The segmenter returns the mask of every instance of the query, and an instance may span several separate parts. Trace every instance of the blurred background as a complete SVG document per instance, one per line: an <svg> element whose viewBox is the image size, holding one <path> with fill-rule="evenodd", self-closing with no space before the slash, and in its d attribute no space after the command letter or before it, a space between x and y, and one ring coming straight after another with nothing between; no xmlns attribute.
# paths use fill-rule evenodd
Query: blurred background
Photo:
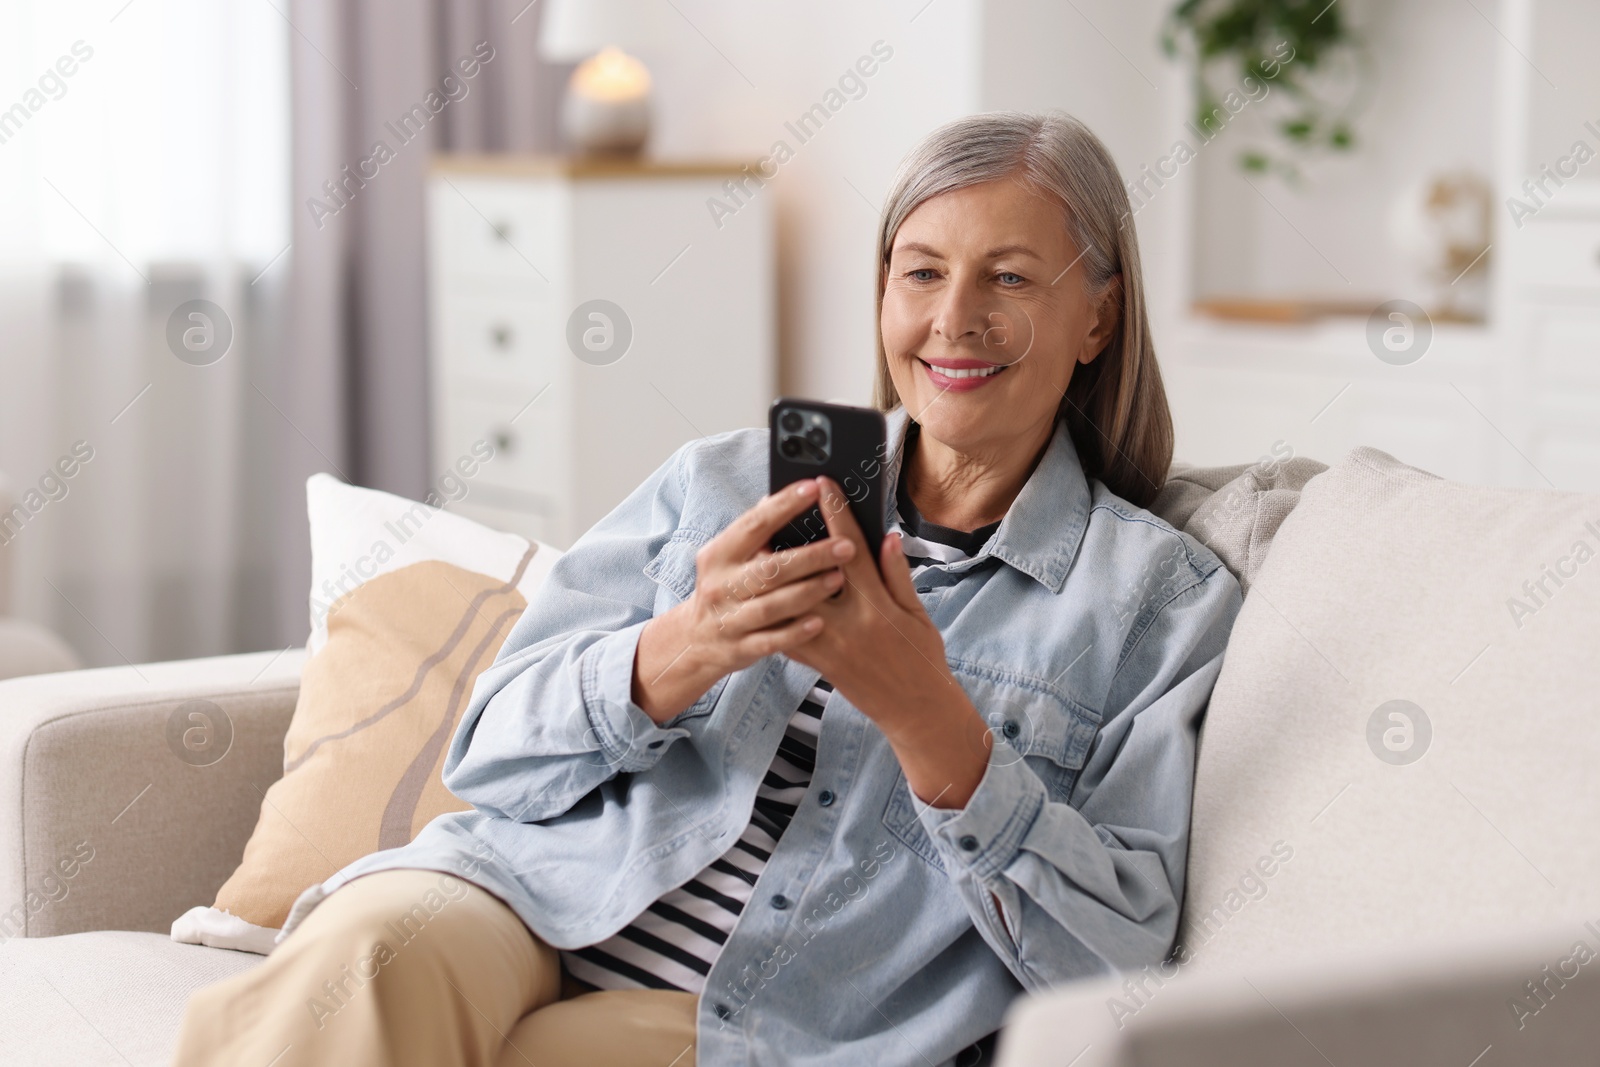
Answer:
<svg viewBox="0 0 1600 1067"><path fill-rule="evenodd" d="M306 639L309 568L303 482L320 470L565 546L685 440L763 421L777 394L868 402L874 346L872 249L880 204L903 153L941 122L979 110L1064 108L1106 141L1128 182L1182 461L1212 466L1302 455L1328 461L1362 443L1454 480L1600 490L1600 138L1600 6L1579 0L818 0L801 6L694 0L8 0L0 43L0 310L0 591L5 613L51 628L89 665L298 645Z"/></svg>

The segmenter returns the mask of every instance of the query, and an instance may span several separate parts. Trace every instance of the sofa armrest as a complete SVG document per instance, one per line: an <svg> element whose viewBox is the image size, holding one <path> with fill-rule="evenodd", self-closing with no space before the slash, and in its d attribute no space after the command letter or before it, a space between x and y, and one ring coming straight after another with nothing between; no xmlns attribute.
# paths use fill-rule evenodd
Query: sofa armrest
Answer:
<svg viewBox="0 0 1600 1067"><path fill-rule="evenodd" d="M1153 968L1117 979L1083 982L1019 1000L1008 1016L997 1059L998 1067L1217 1067L1250 1064L1298 1067L1356 1064L1403 1064L1409 1067L1489 1067L1494 1064L1593 1065L1600 1030L1600 928L1576 918L1567 923L1446 942L1421 942L1291 964L1269 963L1237 970L1191 973ZM1283 949L1293 952L1294 932L1284 931Z"/></svg>
<svg viewBox="0 0 1600 1067"><path fill-rule="evenodd" d="M167 932L173 919L196 904L208 904L240 861L268 786L282 774L282 742L296 703L304 649L290 650L25 677L0 681L0 939L105 929Z"/></svg>

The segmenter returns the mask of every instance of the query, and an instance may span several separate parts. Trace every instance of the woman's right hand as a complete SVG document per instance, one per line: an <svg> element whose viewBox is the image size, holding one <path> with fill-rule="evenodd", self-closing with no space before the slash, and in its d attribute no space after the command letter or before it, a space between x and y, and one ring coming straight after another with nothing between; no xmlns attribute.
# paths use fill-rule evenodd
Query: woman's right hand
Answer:
<svg viewBox="0 0 1600 1067"><path fill-rule="evenodd" d="M788 651L818 636L823 620L809 610L843 586L841 566L856 551L850 540L837 536L796 548L773 553L769 541L783 526L817 503L819 490L817 479L804 479L762 499L699 550L696 556L696 587L690 598L644 625L636 650L632 686L632 700L656 722L664 722L687 709L721 678L772 654Z"/></svg>

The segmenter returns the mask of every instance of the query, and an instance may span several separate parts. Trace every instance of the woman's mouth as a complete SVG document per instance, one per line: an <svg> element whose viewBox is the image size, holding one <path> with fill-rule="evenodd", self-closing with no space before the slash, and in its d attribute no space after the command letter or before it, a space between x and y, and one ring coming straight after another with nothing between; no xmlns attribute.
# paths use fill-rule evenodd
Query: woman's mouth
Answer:
<svg viewBox="0 0 1600 1067"><path fill-rule="evenodd" d="M1008 364L992 364L980 360L966 359L930 360L918 358L918 362L923 366L930 380L939 389L949 391L969 391L982 387L1008 368Z"/></svg>

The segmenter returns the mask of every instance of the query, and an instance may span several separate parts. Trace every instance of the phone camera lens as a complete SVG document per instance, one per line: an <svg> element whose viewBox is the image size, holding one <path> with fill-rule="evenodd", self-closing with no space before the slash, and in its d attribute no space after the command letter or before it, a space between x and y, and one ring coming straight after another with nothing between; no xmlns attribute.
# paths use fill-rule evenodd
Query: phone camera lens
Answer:
<svg viewBox="0 0 1600 1067"><path fill-rule="evenodd" d="M783 430L792 433L800 432L803 424L803 419L799 412L792 410L785 410L780 417L780 425Z"/></svg>
<svg viewBox="0 0 1600 1067"><path fill-rule="evenodd" d="M809 443L818 448L824 447L827 443L827 432L820 427L814 426L806 432L806 438Z"/></svg>
<svg viewBox="0 0 1600 1067"><path fill-rule="evenodd" d="M779 447L783 456L790 459L797 458L801 453L802 449L800 440L794 437L790 437L782 440Z"/></svg>

